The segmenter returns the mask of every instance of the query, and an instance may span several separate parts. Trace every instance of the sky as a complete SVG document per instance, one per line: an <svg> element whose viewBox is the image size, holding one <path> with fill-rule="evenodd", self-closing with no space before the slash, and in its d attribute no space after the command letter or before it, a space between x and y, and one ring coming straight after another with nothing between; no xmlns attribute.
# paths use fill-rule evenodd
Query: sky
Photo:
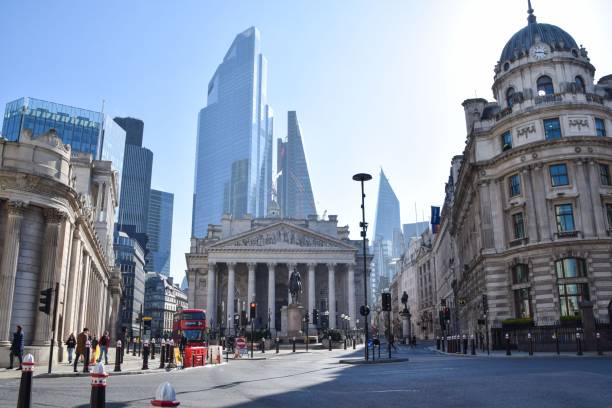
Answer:
<svg viewBox="0 0 612 408"><path fill-rule="evenodd" d="M57 0L4 0L0 2L0 107L19 97L28 96L93 110L100 110L104 99L107 115L140 117L145 123L144 145L154 152L152 187L175 194L171 274L181 281L186 267L184 253L189 251L190 239L197 114L206 104L207 83L236 35L252 25L261 30L262 51L269 61L268 96L275 113L274 137L286 137L287 110L296 110L302 127L305 148L318 211L339 215L339 225L349 225L352 238L359 239L358 224L361 218L359 185L350 178L357 172L370 172L375 178L366 184L366 219L373 225L379 171L382 166L401 203L402 223L429 218L429 206L442 204L451 158L464 150L466 134L462 101L476 96L492 100L493 69L507 40L527 23L527 1L519 0L386 0L218 1L108 0L96 2ZM538 21L558 25L586 47L598 78L612 73L612 54L610 50L612 3L608 0L532 0Z"/></svg>

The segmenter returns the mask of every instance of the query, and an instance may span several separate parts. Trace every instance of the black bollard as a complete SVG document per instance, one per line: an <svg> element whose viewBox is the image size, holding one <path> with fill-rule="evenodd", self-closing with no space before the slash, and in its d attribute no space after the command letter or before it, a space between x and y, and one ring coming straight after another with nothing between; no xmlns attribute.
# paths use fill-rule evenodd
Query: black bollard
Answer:
<svg viewBox="0 0 612 408"><path fill-rule="evenodd" d="M122 352L122 345L121 340L117 340L116 347L115 361L114 372L121 372Z"/></svg>
<svg viewBox="0 0 612 408"><path fill-rule="evenodd" d="M596 346L597 354L599 355L603 355L603 353L600 342L600 334L598 331L596 334Z"/></svg>
<svg viewBox="0 0 612 408"><path fill-rule="evenodd" d="M466 355L467 355L468 345L468 340L467 335L463 335L463 354Z"/></svg>
<svg viewBox="0 0 612 408"><path fill-rule="evenodd" d="M23 359L22 366L22 370L18 398L17 408L30 408L31 406L32 384L32 380L34 364L34 359L31 354L27 354Z"/></svg>
<svg viewBox="0 0 612 408"><path fill-rule="evenodd" d="M139 338L138 343L138 356L141 357L142 345L142 339Z"/></svg>
<svg viewBox="0 0 612 408"><path fill-rule="evenodd" d="M438 336L436 340L436 349L439 350L440 350L440 345L441 347L440 341L440 337Z"/></svg>
<svg viewBox="0 0 612 408"><path fill-rule="evenodd" d="M446 348L445 345L445 336L443 336L441 340L441 346L442 352L443 352L447 351L444 349Z"/></svg>
<svg viewBox="0 0 612 408"><path fill-rule="evenodd" d="M153 360L155 359L155 340L156 339L152 338L150 344L151 354L150 359Z"/></svg>
<svg viewBox="0 0 612 408"><path fill-rule="evenodd" d="M165 367L165 340L162 340L160 346L160 363L159 368L162 369Z"/></svg>
<svg viewBox="0 0 612 408"><path fill-rule="evenodd" d="M533 342L532 335L529 331L528 333L528 351L530 356L534 355L533 354Z"/></svg>
<svg viewBox="0 0 612 408"><path fill-rule="evenodd" d="M331 335L328 336L329 345L328 348L329 346L328 350L331 351L332 351L332 342Z"/></svg>
<svg viewBox="0 0 612 408"><path fill-rule="evenodd" d="M277 336L276 341L276 354L280 353L279 352L279 339Z"/></svg>
<svg viewBox="0 0 612 408"><path fill-rule="evenodd" d="M556 346L556 352L558 356L560 353L560 349L558 335L555 330L552 336L553 340L555 340Z"/></svg>
<svg viewBox="0 0 612 408"><path fill-rule="evenodd" d="M581 337L581 333L579 332L576 333L577 349L577 355L581 356L583 355Z"/></svg>
<svg viewBox="0 0 612 408"><path fill-rule="evenodd" d="M292 348L292 352L294 352L295 354L296 350L296 341L294 336L292 340L293 345Z"/></svg>
<svg viewBox="0 0 612 408"><path fill-rule="evenodd" d="M473 334L471 337L471 355L476 355L476 346L474 336Z"/></svg>
<svg viewBox="0 0 612 408"><path fill-rule="evenodd" d="M344 338L344 350L348 349L347 348L347 340L348 339Z"/></svg>
<svg viewBox="0 0 612 408"><path fill-rule="evenodd" d="M145 340L143 346L143 357L142 370L148 370L149 349L149 344L147 340Z"/></svg>
<svg viewBox="0 0 612 408"><path fill-rule="evenodd" d="M506 355L509 356L511 355L510 342L510 337L508 333L505 334L506 344Z"/></svg>
<svg viewBox="0 0 612 408"><path fill-rule="evenodd" d="M100 362L92 369L91 378L91 384L90 407L93 408L105 408L105 399L106 379L109 375L105 372L104 365Z"/></svg>
<svg viewBox="0 0 612 408"><path fill-rule="evenodd" d="M83 371L84 373L89 372L90 352L90 350L91 344L89 340L86 341L86 346L84 356L84 364Z"/></svg>
<svg viewBox="0 0 612 408"><path fill-rule="evenodd" d="M352 341L352 342L353 350L357 349L356 348L356 340L353 336Z"/></svg>
<svg viewBox="0 0 612 408"><path fill-rule="evenodd" d="M136 356L136 340L134 339L132 343L132 356Z"/></svg>
<svg viewBox="0 0 612 408"><path fill-rule="evenodd" d="M265 339L262 339L261 342L261 352L264 353L265 353Z"/></svg>

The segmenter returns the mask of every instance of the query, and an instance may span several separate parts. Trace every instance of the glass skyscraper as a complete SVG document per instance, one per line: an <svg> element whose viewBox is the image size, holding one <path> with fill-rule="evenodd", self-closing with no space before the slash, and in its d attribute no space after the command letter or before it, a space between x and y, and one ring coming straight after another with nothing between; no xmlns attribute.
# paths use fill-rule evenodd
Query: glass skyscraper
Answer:
<svg viewBox="0 0 612 408"><path fill-rule="evenodd" d="M149 251L147 257L146 270L150 272L157 272L168 277L170 273L171 243L172 237L173 209L174 194L152 189L150 193L147 235L149 239L148 246Z"/></svg>
<svg viewBox="0 0 612 408"><path fill-rule="evenodd" d="M28 97L24 97L6 104L2 129L2 136L10 141L18 141L22 130L27 129L32 130L33 137L54 129L63 142L70 145L73 152L90 153L94 160L101 160L112 161L114 169L119 172L118 187L120 189L123 164L126 132L111 119L101 112L93 111Z"/></svg>
<svg viewBox="0 0 612 408"><path fill-rule="evenodd" d="M288 111L288 125L287 142L278 138L277 163L277 171L279 175L277 182L277 188L278 200L281 210L281 217L286 218L304 219L311 215L316 215L316 209L303 145L300 125L295 111Z"/></svg>
<svg viewBox="0 0 612 408"><path fill-rule="evenodd" d="M265 217L271 196L273 115L272 110L267 104L267 61L260 51L260 32L252 27L237 35L208 85L207 106L199 112L193 202L192 235L198 237L206 236L208 224L218 223L225 212L239 218L248 214Z"/></svg>

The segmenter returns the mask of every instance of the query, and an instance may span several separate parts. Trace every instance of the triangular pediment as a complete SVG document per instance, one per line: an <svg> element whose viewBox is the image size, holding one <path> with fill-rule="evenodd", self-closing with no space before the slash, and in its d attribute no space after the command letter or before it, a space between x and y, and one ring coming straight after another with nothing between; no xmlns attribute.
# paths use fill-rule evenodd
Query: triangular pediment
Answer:
<svg viewBox="0 0 612 408"><path fill-rule="evenodd" d="M223 249L292 249L292 248L304 250L351 250L356 251L356 248L342 241L306 228L301 227L285 222L281 221L276 223L240 234L220 241L210 246L210 250Z"/></svg>

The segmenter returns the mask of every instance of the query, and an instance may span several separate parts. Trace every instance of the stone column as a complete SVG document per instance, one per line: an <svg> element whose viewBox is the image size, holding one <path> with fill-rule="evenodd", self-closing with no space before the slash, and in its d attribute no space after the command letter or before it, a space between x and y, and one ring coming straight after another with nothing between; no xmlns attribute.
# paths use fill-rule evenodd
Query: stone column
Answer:
<svg viewBox="0 0 612 408"><path fill-rule="evenodd" d="M336 329L336 307L335 284L335 264L330 263L327 264L328 272L328 293L329 329Z"/></svg>
<svg viewBox="0 0 612 408"><path fill-rule="evenodd" d="M82 245L79 226L75 226L73 235L72 244L67 291L65 311L64 315L65 317L65 335L76 331L74 327L75 321L75 316L77 313L77 302L76 304L78 285L78 276L81 272L80 263L81 265L81 259Z"/></svg>
<svg viewBox="0 0 612 408"><path fill-rule="evenodd" d="M212 323L215 319L215 297L216 265L215 263L208 263L207 282L207 297L206 310L208 323L212 328Z"/></svg>
<svg viewBox="0 0 612 408"><path fill-rule="evenodd" d="M250 302L254 301L256 293L255 288L255 275L256 263L249 263L247 264L248 270L248 297L247 301Z"/></svg>
<svg viewBox="0 0 612 408"><path fill-rule="evenodd" d="M309 313L310 319L309 317L310 324L310 329L316 330L316 327L313 322L313 318L312 313L316 306L315 301L316 303L316 296L315 289L316 291L315 278L315 273L316 263L309 263L308 266L308 309L307 313Z"/></svg>
<svg viewBox="0 0 612 408"><path fill-rule="evenodd" d="M527 219L526 232L530 243L535 243L539 241L538 231L536 217L535 200L531 178L531 171L529 167L526 167L521 171L522 175L522 179L524 186L523 191L523 195L525 199L526 219Z"/></svg>
<svg viewBox="0 0 612 408"><path fill-rule="evenodd" d="M75 334L81 331L85 327L87 320L87 309L88 301L87 299L89 291L89 277L91 270L91 265L90 256L87 252L83 252L83 270L81 274L80 283L80 295L78 300L79 308L78 306L79 313L78 318L76 322Z"/></svg>
<svg viewBox="0 0 612 408"><path fill-rule="evenodd" d="M223 321L219 320L218 323L224 325L228 324L228 317L231 317L232 320L234 315L235 297L235 263L227 263L228 272L227 299L227 315L222 317Z"/></svg>
<svg viewBox="0 0 612 408"><path fill-rule="evenodd" d="M538 224L541 240L545 242L551 241L554 234L550 221L548 209L548 202L546 197L547 185L544 177L549 177L549 171L540 163L536 163L533 168L532 175L532 184L534 192L533 201L534 201L537 214Z"/></svg>
<svg viewBox="0 0 612 408"><path fill-rule="evenodd" d="M595 226L596 235L600 237L607 237L606 223L604 217L604 210L599 189L600 184L599 173L599 165L593 160L589 160L589 170L588 168L590 179L588 183L591 190L591 204L592 204Z"/></svg>
<svg viewBox="0 0 612 408"><path fill-rule="evenodd" d="M38 292L50 288L55 288L57 263L59 234L61 229L60 225L66 215L55 209L49 208L44 211L46 220L43 238L43 246L41 258L41 265L38 282ZM53 309L49 315L39 311L36 312L35 328L34 332L33 345L40 346L49 345L52 328L52 319ZM55 295L53 292L52 309Z"/></svg>
<svg viewBox="0 0 612 408"><path fill-rule="evenodd" d="M270 331L275 330L275 264L271 263L267 263L268 273L268 305L270 317Z"/></svg>
<svg viewBox="0 0 612 408"><path fill-rule="evenodd" d="M351 263L347 265L348 269L348 283L347 287L348 293L347 292L348 300L348 314L350 317L350 323L351 329L355 329L355 322L357 318L356 314L355 301L355 284L354 267L355 265Z"/></svg>
<svg viewBox="0 0 612 408"><path fill-rule="evenodd" d="M591 237L595 236L594 216L591 195L590 186L588 185L587 174L586 174L588 170L581 159L579 159L574 161L576 170L576 181L578 192L578 199L579 209L574 210L574 218L580 221L581 226L575 225L575 229L581 229L582 235L584 237Z"/></svg>
<svg viewBox="0 0 612 408"><path fill-rule="evenodd" d="M15 286L16 271L17 267L20 244L21 223L23 218L23 211L25 207L25 203L15 201L7 202L7 210L6 223L4 233L4 242L0 267L0 345L10 345L12 339L10 321L11 323L12 308Z"/></svg>

